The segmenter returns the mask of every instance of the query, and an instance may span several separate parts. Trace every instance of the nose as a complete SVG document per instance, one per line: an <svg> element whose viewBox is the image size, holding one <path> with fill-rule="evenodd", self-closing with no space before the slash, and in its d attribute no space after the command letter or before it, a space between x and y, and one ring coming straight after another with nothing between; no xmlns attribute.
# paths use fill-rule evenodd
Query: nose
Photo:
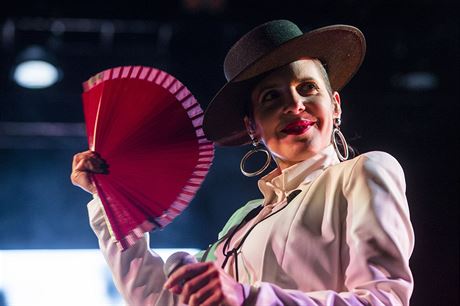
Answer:
<svg viewBox="0 0 460 306"><path fill-rule="evenodd" d="M306 98L299 94L299 93L295 87L291 87L290 92L290 93L286 98L285 112L288 113L292 113L297 114L302 112L306 110L304 98L305 99Z"/></svg>

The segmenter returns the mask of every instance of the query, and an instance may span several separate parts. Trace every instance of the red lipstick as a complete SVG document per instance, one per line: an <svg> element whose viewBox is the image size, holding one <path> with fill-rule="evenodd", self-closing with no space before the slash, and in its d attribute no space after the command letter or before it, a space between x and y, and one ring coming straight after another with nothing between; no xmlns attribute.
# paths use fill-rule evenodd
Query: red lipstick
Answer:
<svg viewBox="0 0 460 306"><path fill-rule="evenodd" d="M286 134L293 135L300 135L307 131L315 122L307 120L296 120L286 125L281 131L282 132Z"/></svg>

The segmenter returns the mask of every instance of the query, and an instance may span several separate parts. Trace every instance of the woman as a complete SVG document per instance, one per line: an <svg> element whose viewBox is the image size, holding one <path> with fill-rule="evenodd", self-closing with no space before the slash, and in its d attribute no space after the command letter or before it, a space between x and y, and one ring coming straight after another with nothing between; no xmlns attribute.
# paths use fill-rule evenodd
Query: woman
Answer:
<svg viewBox="0 0 460 306"><path fill-rule="evenodd" d="M268 150L267 157L273 156L279 167L258 181L264 199L249 202L235 213L219 235L219 240L197 256L203 262L188 264L178 269L166 280L161 259L149 250L148 237L121 254L110 238L97 196L88 206L92 227L99 239L101 249L112 271L117 288L131 305L166 305L180 303L196 305L408 305L414 284L408 262L413 249L414 240L405 193L404 175L400 166L394 158L384 152L369 152L347 161L348 150L339 128L341 113L339 90L351 79L363 60L365 49L364 37L358 29L348 26L331 26L303 33L290 21L278 20L261 25L244 35L230 50L223 65L228 82L214 98L205 113L204 128L208 138L221 145L239 145L252 142L255 147L242 161L243 173L246 157L263 150L262 142ZM88 151L74 156L72 182L90 192L96 193L89 173L104 173L104 162L96 153ZM337 142L345 145L342 151Z"/></svg>

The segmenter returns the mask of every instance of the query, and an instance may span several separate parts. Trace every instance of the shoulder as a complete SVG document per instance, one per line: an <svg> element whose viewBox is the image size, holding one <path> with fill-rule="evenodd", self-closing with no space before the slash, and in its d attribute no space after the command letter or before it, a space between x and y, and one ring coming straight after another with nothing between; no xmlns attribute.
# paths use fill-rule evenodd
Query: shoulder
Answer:
<svg viewBox="0 0 460 306"><path fill-rule="evenodd" d="M393 172L403 172L402 168L398 161L391 155L385 152L379 151L373 151L365 153L358 156L351 160L351 162L355 160L354 167L360 167L364 170L371 171L381 168Z"/></svg>
<svg viewBox="0 0 460 306"><path fill-rule="evenodd" d="M355 180L361 178L380 184L384 181L392 181L396 182L405 188L405 183L404 172L399 162L391 155L385 152L379 151L372 151L370 152L364 153L350 160L343 162L344 166L348 171L348 176L350 180Z"/></svg>
<svg viewBox="0 0 460 306"><path fill-rule="evenodd" d="M399 176L404 176L403 170L399 162L391 155L385 152L379 151L373 151L361 154L352 159L347 160L339 163L327 169L331 172L335 174L341 174L347 177L361 173L378 173L382 171L392 173Z"/></svg>
<svg viewBox="0 0 460 306"><path fill-rule="evenodd" d="M403 173L402 167L398 161L391 155L385 152L379 151L373 151L364 153L350 160L341 163L343 167L353 171L357 171L372 172L383 170L398 173Z"/></svg>

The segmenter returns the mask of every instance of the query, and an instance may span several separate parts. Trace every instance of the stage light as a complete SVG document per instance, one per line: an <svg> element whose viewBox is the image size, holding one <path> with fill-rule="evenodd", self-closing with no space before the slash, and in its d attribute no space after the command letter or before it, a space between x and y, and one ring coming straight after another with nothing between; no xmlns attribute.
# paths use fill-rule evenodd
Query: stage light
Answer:
<svg viewBox="0 0 460 306"><path fill-rule="evenodd" d="M58 306L63 305L70 306L93 305L126 305L116 290L107 265L100 251L95 249L65 250L0 250L0 305L3 305L1 298L2 293L8 305ZM174 252L184 251L194 255L199 249L187 248L178 249L153 249L164 261Z"/></svg>
<svg viewBox="0 0 460 306"><path fill-rule="evenodd" d="M33 89L39 89L51 86L57 82L63 75L55 64L55 60L42 48L38 46L32 46L28 48L18 56L17 63L14 69L13 78L17 84L23 87Z"/></svg>
<svg viewBox="0 0 460 306"><path fill-rule="evenodd" d="M392 77L391 81L393 86L404 89L414 91L427 91L436 89L439 85L439 80L437 76L433 73L426 71L416 71L403 74L399 74Z"/></svg>
<svg viewBox="0 0 460 306"><path fill-rule="evenodd" d="M34 89L45 88L50 86L57 82L58 78L58 71L56 67L49 63L45 61L35 60L20 63L16 68L14 74L14 78L17 83L22 87Z"/></svg>

